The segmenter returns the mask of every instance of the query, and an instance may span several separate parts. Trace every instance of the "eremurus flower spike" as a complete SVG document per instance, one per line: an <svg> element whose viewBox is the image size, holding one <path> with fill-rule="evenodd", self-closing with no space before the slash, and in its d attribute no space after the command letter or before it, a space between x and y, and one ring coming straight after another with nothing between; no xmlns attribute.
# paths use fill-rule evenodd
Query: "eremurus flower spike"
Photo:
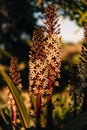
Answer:
<svg viewBox="0 0 87 130"><path fill-rule="evenodd" d="M54 4L50 5L50 4L46 7L44 15L45 21L45 27L46 31L50 37L52 34L60 34L60 27L59 29L60 25L58 22L59 20L57 13L58 7Z"/></svg>
<svg viewBox="0 0 87 130"><path fill-rule="evenodd" d="M43 94L45 94L47 98L47 114L48 112L47 119L47 129L53 129L52 109L52 98L53 86L56 78L60 78L61 57L61 38L59 37L60 31L60 26L58 22L57 9L57 8L54 4L52 5L48 5L46 9L45 10L44 18L45 18L44 28L38 27L35 28L33 35L33 40L32 38L33 43L29 56L29 90L33 92L36 96L36 129L39 130L41 125L40 124L41 105L41 98Z"/></svg>
<svg viewBox="0 0 87 130"><path fill-rule="evenodd" d="M20 92L21 92L22 87L21 82L21 78L20 71L18 65L18 59L16 57L12 57L11 59L10 68L10 75L13 82ZM12 115L12 121L15 125L16 123L17 118L16 115L17 117L16 105L14 100L12 96L10 100L11 101L11 105Z"/></svg>
<svg viewBox="0 0 87 130"><path fill-rule="evenodd" d="M82 47L81 55L80 59L81 61L80 66L81 74L80 72L82 84L81 86L83 89L84 95L83 101L82 112L87 112L87 23L84 27L84 37ZM83 88L83 87L84 87L85 88Z"/></svg>
<svg viewBox="0 0 87 130"><path fill-rule="evenodd" d="M20 72L18 64L18 59L16 57L12 57L11 59L10 68L10 75L12 80L19 90L21 91L21 86L22 88L21 81L22 81L21 78Z"/></svg>
<svg viewBox="0 0 87 130"><path fill-rule="evenodd" d="M44 72L43 70L45 67L43 62L45 57L44 50L44 43L45 39L44 34L44 28L38 27L36 27L33 34L33 39L32 37L33 44L30 52L29 59L29 68L30 70L29 73L30 71L29 76L29 91L32 91L33 89L35 96L36 94L36 129L39 130L41 127L41 121L40 117L41 113L41 98L43 91L42 83L42 79L44 78L43 74Z"/></svg>
<svg viewBox="0 0 87 130"><path fill-rule="evenodd" d="M60 74L61 60L61 38L59 37L60 31L60 25L58 21L59 21L59 19L57 13L57 9L58 9L54 4L50 5L50 4L46 7L45 11L45 15L44 13L45 23L44 22L45 27L45 30L47 34L47 37L44 51L45 51L46 56L46 60L48 68L48 85L46 89L48 90L45 92L47 96L47 115L48 113L47 118L47 129L53 129L53 125L52 110L53 112L52 103L52 96L53 86L56 78L60 78Z"/></svg>

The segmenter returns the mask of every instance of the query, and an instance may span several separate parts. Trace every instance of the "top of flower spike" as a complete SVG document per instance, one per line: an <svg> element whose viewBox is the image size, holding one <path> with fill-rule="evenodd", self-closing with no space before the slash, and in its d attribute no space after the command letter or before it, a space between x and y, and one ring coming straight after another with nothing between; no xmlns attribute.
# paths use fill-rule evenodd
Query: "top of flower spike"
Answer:
<svg viewBox="0 0 87 130"><path fill-rule="evenodd" d="M87 25L85 25L84 28L84 40L82 45L81 58L80 56L81 61L86 62L87 62Z"/></svg>
<svg viewBox="0 0 87 130"><path fill-rule="evenodd" d="M60 34L60 27L59 29L60 25L58 22L59 20L57 13L58 8L55 4L51 4L50 6L50 4L46 7L44 15L45 20L45 24L44 22L46 31L50 36L53 34Z"/></svg>
<svg viewBox="0 0 87 130"><path fill-rule="evenodd" d="M11 58L10 69L10 74L12 79L14 83L18 88L20 91L21 89L22 86L20 85L22 80L21 78L20 71L18 65L18 58L17 57L13 57Z"/></svg>
<svg viewBox="0 0 87 130"><path fill-rule="evenodd" d="M58 9L58 7L54 4L48 4L48 5L45 9L44 17L47 18L53 18L55 15Z"/></svg>
<svg viewBox="0 0 87 130"><path fill-rule="evenodd" d="M32 57L34 53L34 58L37 59L42 59L43 55L44 55L43 50L44 45L43 47L43 45L45 41L44 28L40 27L36 27L34 31L32 41L33 41L33 45L31 49L31 52L30 52L32 55Z"/></svg>

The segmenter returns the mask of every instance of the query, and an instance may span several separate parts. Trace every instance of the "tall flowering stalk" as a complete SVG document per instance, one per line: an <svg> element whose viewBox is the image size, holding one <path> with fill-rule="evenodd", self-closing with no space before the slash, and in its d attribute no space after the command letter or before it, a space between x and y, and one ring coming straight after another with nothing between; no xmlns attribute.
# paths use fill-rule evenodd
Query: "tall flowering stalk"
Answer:
<svg viewBox="0 0 87 130"><path fill-rule="evenodd" d="M80 72L81 74L80 69L80 65L78 64L73 64L71 67L70 80L71 86L70 97L71 95L73 102L74 100L74 104L73 108L74 106L74 111L73 112L74 118L79 114L80 110L76 109L79 107L79 102L83 101L82 100L82 93L81 95L82 91L82 87L80 87L81 85L82 80L81 82L81 77Z"/></svg>
<svg viewBox="0 0 87 130"><path fill-rule="evenodd" d="M33 37L32 42L33 40L33 45L30 52L29 59L29 70L30 68L29 77L29 88L30 90L28 91L32 92L33 91L36 96L36 129L39 130L41 127L41 122L40 118L41 112L41 97L44 92L43 91L43 86L47 84L44 84L46 76L46 65L44 61L45 60L44 45L45 40L44 33L44 28L36 27L35 31L34 29Z"/></svg>
<svg viewBox="0 0 87 130"><path fill-rule="evenodd" d="M47 128L49 129L53 129L53 125L52 110L53 109L52 106L52 94L54 82L56 78L60 78L60 74L61 60L61 39L59 35L60 33L60 25L58 21L59 21L59 19L57 13L58 8L53 4L52 5L48 5L45 10L44 16L45 20L45 30L47 34L47 38L45 47L46 59L47 64L48 68L48 83L46 95L47 95L47 115L48 113L47 118Z"/></svg>
<svg viewBox="0 0 87 130"><path fill-rule="evenodd" d="M10 66L10 74L11 78L15 85L19 90L20 92L21 90L21 86L22 88L21 84L21 80L22 82L21 77L20 71L18 65L18 59L16 57L12 57L11 59Z"/></svg>
<svg viewBox="0 0 87 130"><path fill-rule="evenodd" d="M87 110L87 25L85 25L84 28L84 41L82 47L81 58L80 56L81 62L81 66L82 80L82 85L84 92L83 104L82 108L82 112L86 112ZM83 73L82 74L82 72L83 72Z"/></svg>
<svg viewBox="0 0 87 130"><path fill-rule="evenodd" d="M21 93L21 86L22 88L21 82L21 78L20 71L18 65L18 59L16 57L12 57L11 59L10 68L10 74L11 78L15 85L18 89ZM9 99L11 100L11 104L12 114L12 120L15 125L16 123L16 115L17 115L15 102L13 98Z"/></svg>
<svg viewBox="0 0 87 130"><path fill-rule="evenodd" d="M52 110L52 95L54 83L56 78L60 78L61 57L61 39L58 34L60 34L60 30L59 26L61 26L58 24L57 7L54 5L48 5L45 10L45 15L44 13L45 21L44 26L43 28L37 27L34 32L33 39L33 45L30 52L29 59L29 67L30 71L29 76L29 88L31 93L33 91L36 95L36 129L38 129L39 130L41 126L40 125L41 104L41 98L43 94L45 94L47 98L47 129L53 129L53 125Z"/></svg>

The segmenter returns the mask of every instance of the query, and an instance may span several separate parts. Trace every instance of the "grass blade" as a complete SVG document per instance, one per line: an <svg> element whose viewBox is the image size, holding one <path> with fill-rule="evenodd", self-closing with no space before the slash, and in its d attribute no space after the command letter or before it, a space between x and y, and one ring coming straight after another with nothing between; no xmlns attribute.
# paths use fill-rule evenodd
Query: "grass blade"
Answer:
<svg viewBox="0 0 87 130"><path fill-rule="evenodd" d="M8 85L9 88L13 96L15 101L20 114L22 120L25 126L25 128L29 128L30 126L30 115L28 114L25 106L22 98L19 92L16 87L13 83L12 81L5 71L1 70L0 69L0 73L1 75L4 79Z"/></svg>

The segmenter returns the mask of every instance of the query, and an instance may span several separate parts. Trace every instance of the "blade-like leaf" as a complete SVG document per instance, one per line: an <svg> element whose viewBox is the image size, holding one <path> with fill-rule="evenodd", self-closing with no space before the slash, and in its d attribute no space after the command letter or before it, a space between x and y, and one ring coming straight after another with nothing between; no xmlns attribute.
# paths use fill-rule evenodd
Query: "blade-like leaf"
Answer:
<svg viewBox="0 0 87 130"><path fill-rule="evenodd" d="M22 98L19 92L15 86L10 78L7 74L7 73L1 70L0 69L0 73L1 75L4 79L8 85L9 88L13 96L19 111L21 118L22 119L24 124L26 128L29 128L30 126L30 115L28 114L25 106Z"/></svg>
<svg viewBox="0 0 87 130"><path fill-rule="evenodd" d="M36 111L36 99L32 94L30 97L32 105Z"/></svg>
<svg viewBox="0 0 87 130"><path fill-rule="evenodd" d="M87 113L85 113L79 116L75 119L67 124L62 130L81 130L83 126L87 124Z"/></svg>

